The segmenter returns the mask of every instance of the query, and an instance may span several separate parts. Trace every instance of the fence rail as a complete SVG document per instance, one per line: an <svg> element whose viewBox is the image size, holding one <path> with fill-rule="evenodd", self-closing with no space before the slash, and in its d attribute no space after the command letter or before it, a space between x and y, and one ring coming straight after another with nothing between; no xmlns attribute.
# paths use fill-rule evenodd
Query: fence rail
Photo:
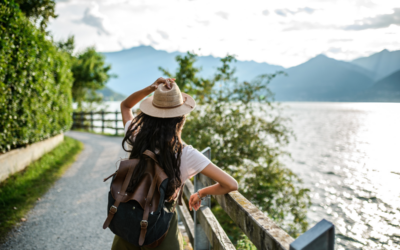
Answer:
<svg viewBox="0 0 400 250"><path fill-rule="evenodd" d="M334 228L333 224L325 220L318 223L312 228L295 240L286 232L282 229L270 218L261 211L253 204L237 191L222 195L214 195L212 196L229 216L236 225L246 234L249 239L258 249L267 250L334 250ZM236 249L212 212L210 208L211 203L210 198L206 198L197 212L195 210L193 218L187 208L186 204L179 206L178 211L180 218L184 225L190 241L195 250L216 249ZM194 177L194 184L189 180L185 181L184 195L187 199L200 188L215 184L215 181L200 173ZM211 149L207 148L201 152L210 159L211 157Z"/></svg>
<svg viewBox="0 0 400 250"><path fill-rule="evenodd" d="M223 195L214 195L203 200L200 209L194 212L192 217L185 203L177 208L180 220L184 225L190 242L195 250L201 250L212 249L217 250L221 249L226 250L236 249L214 215L211 210L211 198L215 199L222 208L230 217L235 224L246 234L249 239L258 249L267 250L334 250L335 235L334 234L334 225L326 220L321 221L312 228L296 239L294 239L286 232L274 223L272 219L267 216L241 194L236 191ZM101 111L99 112L73 112L73 129L78 129L93 130L96 128L101 128L101 132L105 133L105 129L110 129L114 130L117 136L119 130L124 130L117 125L122 123L122 119L119 118L120 111L110 112ZM212 185L216 182L201 173L194 177L194 184L189 180L185 181L184 196L188 199L193 194L203 187ZM211 160L211 149L207 148L201 152ZM114 126L105 125L110 123L114 123ZM96 125L95 122L101 122L101 125ZM95 119L96 115L102 117Z"/></svg>
<svg viewBox="0 0 400 250"><path fill-rule="evenodd" d="M72 129L79 129L95 131L99 128L98 132L105 133L106 129L109 131L114 131L114 135L119 135L119 131L124 130L124 128L118 124L122 124L122 118L120 115L120 111L111 112L109 111L97 111L95 112L73 112L73 122Z"/></svg>

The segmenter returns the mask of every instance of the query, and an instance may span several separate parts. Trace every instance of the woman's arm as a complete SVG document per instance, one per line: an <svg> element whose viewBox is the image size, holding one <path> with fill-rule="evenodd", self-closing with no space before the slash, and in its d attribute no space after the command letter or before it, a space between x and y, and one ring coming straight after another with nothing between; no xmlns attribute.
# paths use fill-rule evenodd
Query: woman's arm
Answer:
<svg viewBox="0 0 400 250"><path fill-rule="evenodd" d="M134 117L131 110L135 105L158 88L158 85L163 84L167 84L167 88L171 88L171 82L174 82L175 78L167 78L167 79L160 77L151 85L147 87L132 94L123 101L122 101L120 106L121 110L122 117L124 128L126 123L126 122L132 120Z"/></svg>
<svg viewBox="0 0 400 250"><path fill-rule="evenodd" d="M216 166L212 163L208 164L201 172L203 174L212 179L216 181L217 183L211 186L209 186L199 190L199 193L202 198L208 195L220 195L228 193L232 191L236 191L238 188L238 184L236 180L228 174ZM200 206L201 201L196 193L191 195L189 202L189 206L190 210L194 209L197 211Z"/></svg>

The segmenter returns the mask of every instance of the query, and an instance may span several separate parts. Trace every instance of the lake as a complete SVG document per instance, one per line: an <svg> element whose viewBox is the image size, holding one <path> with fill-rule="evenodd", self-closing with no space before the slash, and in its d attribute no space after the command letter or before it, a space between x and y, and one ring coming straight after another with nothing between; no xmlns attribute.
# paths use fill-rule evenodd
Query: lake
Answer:
<svg viewBox="0 0 400 250"><path fill-rule="evenodd" d="M292 155L291 159L283 159L286 165L303 179L304 186L311 190L312 205L308 213L308 219L311 227L324 218L334 223L336 227L336 236L337 249L375 249L400 249L400 103L306 103L281 103L284 107L282 115L291 118L291 126L297 138L288 145L287 150ZM107 102L107 110L114 111L119 109L119 102Z"/></svg>
<svg viewBox="0 0 400 250"><path fill-rule="evenodd" d="M292 119L292 128L298 140L290 142L288 150L292 155L292 160L286 160L286 165L302 178L305 186L311 189L312 205L308 215L310 227L324 218L334 223L336 227L337 243L337 249L400 249L400 103L282 103L286 108L282 114Z"/></svg>

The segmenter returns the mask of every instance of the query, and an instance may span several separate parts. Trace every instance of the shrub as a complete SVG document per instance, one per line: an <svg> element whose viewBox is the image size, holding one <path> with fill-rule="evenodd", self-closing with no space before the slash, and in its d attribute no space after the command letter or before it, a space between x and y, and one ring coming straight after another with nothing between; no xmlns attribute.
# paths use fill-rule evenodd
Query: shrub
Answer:
<svg viewBox="0 0 400 250"><path fill-rule="evenodd" d="M70 128L72 121L71 115L72 107L71 89L73 80L70 70L70 60L66 53L57 49L50 40L46 39L45 33L36 28L21 12L17 4L12 1L4 0L0 2L0 152L5 152L11 149L42 140L60 133Z"/></svg>

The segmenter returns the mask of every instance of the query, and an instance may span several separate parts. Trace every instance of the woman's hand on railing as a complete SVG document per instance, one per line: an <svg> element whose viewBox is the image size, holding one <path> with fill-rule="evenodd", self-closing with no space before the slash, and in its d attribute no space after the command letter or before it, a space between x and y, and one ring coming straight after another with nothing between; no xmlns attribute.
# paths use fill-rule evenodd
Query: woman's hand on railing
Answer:
<svg viewBox="0 0 400 250"><path fill-rule="evenodd" d="M191 211L193 207L197 212L201 204L201 198L202 198L208 195L223 195L228 193L234 191L238 190L238 184L236 180L228 174L216 166L212 163L211 163L205 167L201 172L201 173L217 182L216 184L206 187L202 189L198 190L198 193L192 194L189 201L189 208Z"/></svg>
<svg viewBox="0 0 400 250"><path fill-rule="evenodd" d="M197 193L190 195L189 203L188 201L190 211L192 211L193 208L196 212L200 207L201 203L201 200L198 194L198 193ZM200 190L199 190L199 194L200 194ZM203 198L203 196L200 197Z"/></svg>

